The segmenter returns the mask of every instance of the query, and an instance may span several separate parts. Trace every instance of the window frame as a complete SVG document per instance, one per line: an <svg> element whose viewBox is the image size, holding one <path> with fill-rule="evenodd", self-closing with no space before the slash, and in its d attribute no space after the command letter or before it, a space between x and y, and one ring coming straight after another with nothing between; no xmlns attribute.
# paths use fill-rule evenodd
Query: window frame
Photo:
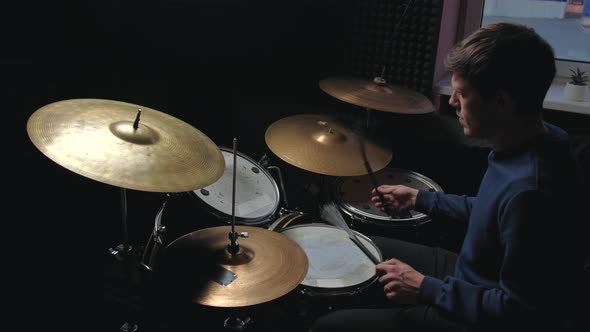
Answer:
<svg viewBox="0 0 590 332"><path fill-rule="evenodd" d="M459 30L458 39L463 39L480 27L482 18L485 0L468 0L463 2L465 6L464 25L462 31ZM580 70L590 72L590 62L584 62L560 59L556 59L556 78L561 79L569 77L570 73L569 69L576 67L580 67Z"/></svg>

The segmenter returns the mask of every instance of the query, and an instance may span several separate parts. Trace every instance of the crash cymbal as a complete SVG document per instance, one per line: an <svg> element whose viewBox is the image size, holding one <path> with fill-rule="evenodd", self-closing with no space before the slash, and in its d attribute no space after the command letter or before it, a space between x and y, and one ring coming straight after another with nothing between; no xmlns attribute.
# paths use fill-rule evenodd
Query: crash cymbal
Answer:
<svg viewBox="0 0 590 332"><path fill-rule="evenodd" d="M298 244L280 233L258 227L237 225L234 230L239 234L247 231L247 237L240 237L236 240L240 250L234 254L230 254L228 249L231 226L220 226L202 229L186 234L169 244L162 254L158 271L164 275L164 286L174 295L196 303L216 307L240 307L258 304L270 301L286 294L298 286L305 277L308 269L308 259L306 254Z"/></svg>
<svg viewBox="0 0 590 332"><path fill-rule="evenodd" d="M172 116L146 107L119 101L99 99L71 99L52 103L40 108L31 115L27 123L28 135L35 146L48 157L65 168L94 180L119 187L152 192L182 192L198 189L213 183L222 176L225 166L225 161L219 148L204 134L190 125Z"/></svg>
<svg viewBox="0 0 590 332"><path fill-rule="evenodd" d="M302 114L286 117L275 122L268 127L265 134L265 140L271 151L283 160L302 169L316 173L335 176L354 176L367 174L360 147L360 139L364 140L367 159L373 171L377 171L383 168L391 161L392 156L391 149L378 145L364 137L359 136L344 124L332 117L314 114Z"/></svg>
<svg viewBox="0 0 590 332"><path fill-rule="evenodd" d="M388 84L383 78L378 77L372 80L350 77L334 77L321 80L319 84L322 90L332 96L345 102L370 109L388 112L407 114L420 114L429 113L434 111L434 106L428 98L415 91L405 88Z"/></svg>

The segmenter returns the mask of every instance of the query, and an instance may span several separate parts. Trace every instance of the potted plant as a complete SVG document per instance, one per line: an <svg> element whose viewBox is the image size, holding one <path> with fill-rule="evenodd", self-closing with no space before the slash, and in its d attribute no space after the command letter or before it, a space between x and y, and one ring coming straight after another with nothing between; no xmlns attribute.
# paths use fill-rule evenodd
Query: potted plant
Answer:
<svg viewBox="0 0 590 332"><path fill-rule="evenodd" d="M582 71L577 67L576 70L570 69L571 75L569 76L569 80L566 84L564 90L564 98L575 101L584 101L586 97L588 89L589 76L586 73L586 71Z"/></svg>

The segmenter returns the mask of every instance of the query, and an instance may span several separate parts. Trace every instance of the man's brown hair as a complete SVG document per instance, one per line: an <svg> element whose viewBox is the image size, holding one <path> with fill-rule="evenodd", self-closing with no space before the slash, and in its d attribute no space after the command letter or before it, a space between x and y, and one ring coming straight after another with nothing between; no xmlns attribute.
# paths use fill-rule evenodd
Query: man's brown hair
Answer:
<svg viewBox="0 0 590 332"><path fill-rule="evenodd" d="M484 98L488 98L501 88L514 99L519 112L525 114L536 113L542 110L542 103L555 75L555 61L553 48L539 35L531 28L520 24L501 22L488 25L477 30L466 38L455 45L448 54L445 60L446 69L458 75L481 93Z"/></svg>

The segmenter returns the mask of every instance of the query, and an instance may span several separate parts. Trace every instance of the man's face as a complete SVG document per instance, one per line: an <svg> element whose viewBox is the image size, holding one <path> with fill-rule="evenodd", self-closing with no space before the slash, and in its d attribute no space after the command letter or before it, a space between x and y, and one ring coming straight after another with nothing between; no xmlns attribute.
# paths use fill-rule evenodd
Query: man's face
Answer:
<svg viewBox="0 0 590 332"><path fill-rule="evenodd" d="M464 133L466 136L482 138L492 138L499 118L496 115L496 111L493 100L485 100L477 90L471 87L471 85L457 74L453 72L451 80L451 84L453 91L448 102L455 110L459 121L463 128Z"/></svg>

